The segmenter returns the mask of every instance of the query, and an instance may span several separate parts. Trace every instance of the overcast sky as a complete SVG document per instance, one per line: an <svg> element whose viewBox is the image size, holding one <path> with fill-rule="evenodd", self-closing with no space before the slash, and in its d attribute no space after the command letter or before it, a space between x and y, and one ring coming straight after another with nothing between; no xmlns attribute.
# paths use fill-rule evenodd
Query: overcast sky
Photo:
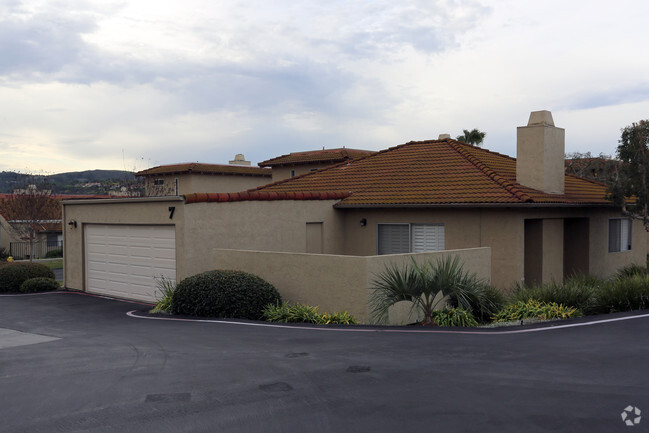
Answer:
<svg viewBox="0 0 649 433"><path fill-rule="evenodd" d="M121 0L0 0L0 169L52 173L101 168L139 170L157 165L184 162L226 163L238 152L254 163L289 152L340 147L379 150L409 141L437 138L442 132L460 136L463 129L478 128L487 133L484 147L515 157L516 127L526 125L530 111L551 110L557 126L566 128L566 151L614 154L621 128L649 116L648 0L547 0L543 1L511 0L345 0Z"/></svg>

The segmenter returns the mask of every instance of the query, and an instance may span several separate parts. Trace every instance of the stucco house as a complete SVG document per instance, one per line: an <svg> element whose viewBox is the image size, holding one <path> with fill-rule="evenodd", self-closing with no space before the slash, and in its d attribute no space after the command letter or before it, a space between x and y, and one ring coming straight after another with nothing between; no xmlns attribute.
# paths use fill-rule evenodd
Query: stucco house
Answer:
<svg viewBox="0 0 649 433"><path fill-rule="evenodd" d="M259 163L259 167L267 167L272 169L272 181L274 182L308 173L336 164L349 161L375 153L374 151L342 148L327 149L323 148L322 150L295 152L270 159Z"/></svg>
<svg viewBox="0 0 649 433"><path fill-rule="evenodd" d="M186 163L159 166L138 172L134 175L144 177L145 187L145 195L150 197L159 196L176 196L198 191L211 191L234 192L256 187L268 183L271 179L271 170L258 167L250 167L243 158L243 155L236 155L241 157L226 164Z"/></svg>
<svg viewBox="0 0 649 433"><path fill-rule="evenodd" d="M346 308L350 298L343 299L354 269L377 270L376 264L413 255L450 251L467 256L469 269L486 268L482 273L497 287L505 288L522 281L532 283L560 280L576 271L608 277L624 264L645 262L647 245L642 223L623 218L620 211L605 199L605 184L564 174L564 130L555 126L550 112L532 112L528 124L517 129L517 159L441 136L438 140L411 142L325 168L241 192L191 192L183 196L117 200L64 202L65 240L65 285L69 288L145 300L153 299L152 276L164 275L178 280L202 271L220 267L252 269L266 278L300 272L307 267L317 280L343 274L336 292L340 307ZM357 292L367 290L370 272L356 278ZM365 292L354 295L359 315L366 299ZM292 262L299 262L301 266L290 268Z"/></svg>

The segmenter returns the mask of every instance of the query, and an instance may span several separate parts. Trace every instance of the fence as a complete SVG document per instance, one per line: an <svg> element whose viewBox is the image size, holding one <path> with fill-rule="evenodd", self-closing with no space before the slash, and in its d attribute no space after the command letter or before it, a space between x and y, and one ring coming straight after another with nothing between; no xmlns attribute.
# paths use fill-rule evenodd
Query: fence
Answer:
<svg viewBox="0 0 649 433"><path fill-rule="evenodd" d="M467 271L474 272L481 278L491 281L491 249L487 247L469 249L440 251L423 253L371 256L351 256L293 253L232 250L214 249L214 269L232 269L245 271L259 276L275 286L284 300L319 306L321 312L329 312L346 310L352 314L362 323L369 323L369 314L368 303L372 281L391 264L402 266L411 263L412 258L421 263L427 260L435 260L449 256L457 256L464 264ZM389 321L392 325L415 322L410 315L410 304L404 303L391 309Z"/></svg>
<svg viewBox="0 0 649 433"><path fill-rule="evenodd" d="M63 245L63 241L35 241L33 244L33 258L44 258L49 251L62 250ZM26 259L30 258L30 247L29 242L10 242L9 254L16 259L22 258Z"/></svg>

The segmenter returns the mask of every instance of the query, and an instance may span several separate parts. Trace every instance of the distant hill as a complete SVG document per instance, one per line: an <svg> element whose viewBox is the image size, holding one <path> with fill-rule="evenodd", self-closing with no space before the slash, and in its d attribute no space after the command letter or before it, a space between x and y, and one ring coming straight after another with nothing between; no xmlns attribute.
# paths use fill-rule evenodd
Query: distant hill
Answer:
<svg viewBox="0 0 649 433"><path fill-rule="evenodd" d="M131 191L139 191L144 189L141 180L136 178L133 172L117 170L88 170L86 171L61 173L52 175L29 175L13 172L0 172L0 193L10 193L19 188L23 188L29 184L45 185L56 194L108 194L112 191L118 191L124 187Z"/></svg>

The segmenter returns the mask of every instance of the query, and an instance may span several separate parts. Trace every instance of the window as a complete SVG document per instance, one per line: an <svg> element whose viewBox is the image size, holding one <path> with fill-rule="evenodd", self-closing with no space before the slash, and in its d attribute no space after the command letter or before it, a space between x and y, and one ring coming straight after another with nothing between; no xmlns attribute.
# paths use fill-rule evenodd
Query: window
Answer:
<svg viewBox="0 0 649 433"><path fill-rule="evenodd" d="M153 184L155 186L163 186L164 184L164 179L154 179Z"/></svg>
<svg viewBox="0 0 649 433"><path fill-rule="evenodd" d="M609 219L609 252L620 252L632 250L632 227L631 220L619 218L620 219Z"/></svg>
<svg viewBox="0 0 649 433"><path fill-rule="evenodd" d="M295 170L290 170L290 177L295 177Z"/></svg>
<svg viewBox="0 0 649 433"><path fill-rule="evenodd" d="M444 231L444 224L378 224L378 246L377 250L379 255L434 251L444 250L445 246Z"/></svg>

